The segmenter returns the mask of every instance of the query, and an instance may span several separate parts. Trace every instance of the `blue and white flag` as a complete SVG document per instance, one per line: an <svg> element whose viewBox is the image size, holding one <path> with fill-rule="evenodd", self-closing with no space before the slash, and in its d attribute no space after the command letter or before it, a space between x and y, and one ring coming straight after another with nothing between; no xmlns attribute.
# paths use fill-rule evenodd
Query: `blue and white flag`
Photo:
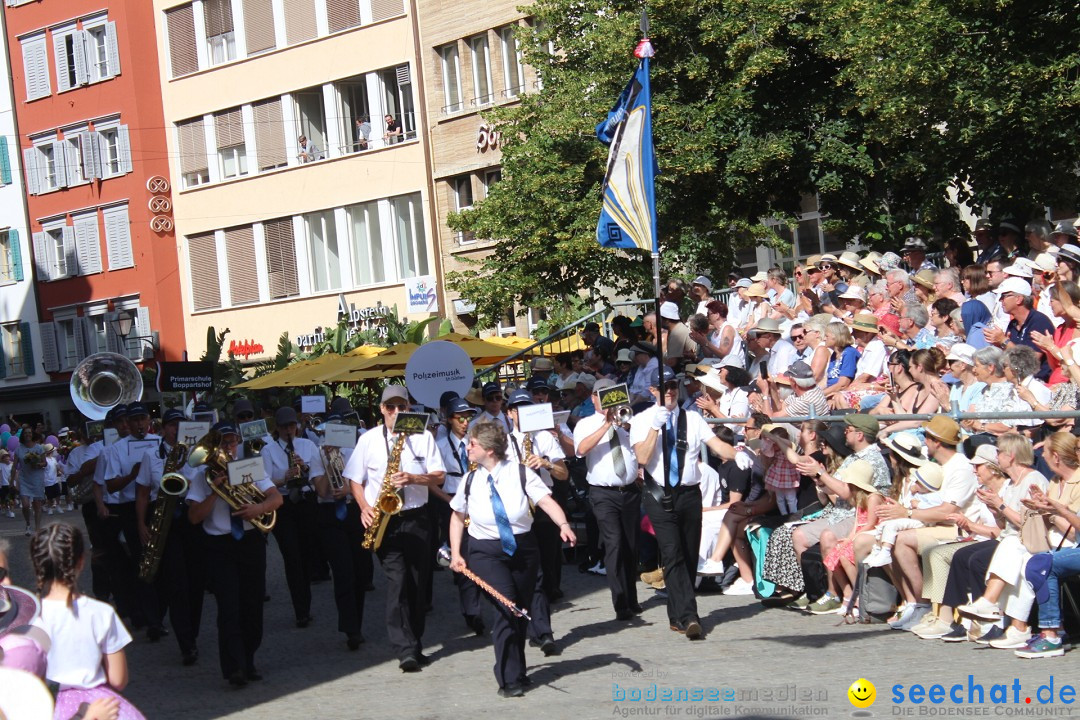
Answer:
<svg viewBox="0 0 1080 720"><path fill-rule="evenodd" d="M603 204L597 228L597 241L604 247L637 248L654 253L659 252L656 228L654 178L658 171L652 137L649 74L649 59L652 55L651 45L645 39L635 53L642 61L606 120L596 127L598 139L611 147L603 187Z"/></svg>

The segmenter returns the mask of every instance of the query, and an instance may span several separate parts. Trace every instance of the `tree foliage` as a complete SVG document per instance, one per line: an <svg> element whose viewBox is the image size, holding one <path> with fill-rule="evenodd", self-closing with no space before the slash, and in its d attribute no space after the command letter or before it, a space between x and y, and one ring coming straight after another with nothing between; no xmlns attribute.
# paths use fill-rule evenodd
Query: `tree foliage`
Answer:
<svg viewBox="0 0 1080 720"><path fill-rule="evenodd" d="M737 248L780 239L760 222L764 218L790 219L799 213L803 195L817 194L831 233L889 247L913 230L947 237L961 229L956 208L946 198L950 190L974 208L1026 219L1046 205L1072 204L1078 191L1079 53L1065 29L1075 20L1076 5L1058 0L679 0L654 0L648 4L655 57L652 76L654 136L661 172L657 180L658 223L665 273L719 273L732 267ZM648 292L650 269L642 253L600 249L593 241L607 151L595 138L594 127L603 119L634 69L640 4L617 0L538 0L524 10L536 21L518 34L528 63L537 69L543 90L523 97L519 105L491 110L486 117L503 131L503 180L475 207L451 217L451 226L495 241L494 253L468 271L450 274L450 286L475 302L483 321L492 321L513 304L554 306L581 291L594 294L602 285L627 293Z"/></svg>

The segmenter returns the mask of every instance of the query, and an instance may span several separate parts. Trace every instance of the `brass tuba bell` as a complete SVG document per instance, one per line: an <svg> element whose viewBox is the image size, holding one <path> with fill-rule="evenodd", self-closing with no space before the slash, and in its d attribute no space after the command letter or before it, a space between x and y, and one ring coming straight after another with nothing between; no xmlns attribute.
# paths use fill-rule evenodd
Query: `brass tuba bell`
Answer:
<svg viewBox="0 0 1080 720"><path fill-rule="evenodd" d="M138 367L128 358L120 354L106 352L87 356L72 372L69 387L70 396L77 409L85 416L93 420L104 419L109 410L117 405L135 402L141 398L143 391L143 381Z"/></svg>

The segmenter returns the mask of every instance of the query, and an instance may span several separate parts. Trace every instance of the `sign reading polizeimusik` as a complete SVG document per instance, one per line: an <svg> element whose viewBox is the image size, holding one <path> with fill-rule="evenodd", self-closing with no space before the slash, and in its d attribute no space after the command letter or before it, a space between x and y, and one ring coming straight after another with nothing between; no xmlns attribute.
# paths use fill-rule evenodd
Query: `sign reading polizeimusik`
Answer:
<svg viewBox="0 0 1080 720"><path fill-rule="evenodd" d="M473 365L467 353L460 346L448 341L441 340L423 344L410 356L405 369L405 383L410 394L418 401L431 408L438 408L441 395L447 391L453 391L463 398L470 388L474 375Z"/></svg>

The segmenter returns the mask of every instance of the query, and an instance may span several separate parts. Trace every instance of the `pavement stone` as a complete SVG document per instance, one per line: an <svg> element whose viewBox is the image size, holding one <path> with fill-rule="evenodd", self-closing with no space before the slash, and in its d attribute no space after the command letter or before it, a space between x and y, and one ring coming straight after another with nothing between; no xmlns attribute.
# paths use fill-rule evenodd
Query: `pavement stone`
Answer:
<svg viewBox="0 0 1080 720"><path fill-rule="evenodd" d="M449 570L435 574L435 608L429 617L424 649L434 662L420 673L403 674L385 644L382 576L376 570L376 590L369 594L364 625L365 644L356 652L347 651L344 635L337 631L330 582L313 586L313 623L308 629L295 629L279 552L271 539L267 550L269 601L266 606L266 631L256 662L265 679L237 691L221 679L216 653L215 605L211 595L205 601L198 665L185 669L172 636L151 645L140 632L127 651L132 680L125 693L151 720L244 719L290 717L349 718L448 718L737 717L744 718L956 715L1068 717L1080 711L1070 704L1041 705L1035 691L1053 679L1056 701L1063 685L1080 685L1080 650L1053 660L1022 660L1007 652L969 643L947 644L888 629L885 625L842 625L838 616L809 616L782 609L767 609L751 597L699 596L699 609L708 637L693 643L669 630L664 602L648 586L638 585L645 613L630 623L615 621L605 580L566 565L563 578L564 600L554 604L553 624L563 655L547 658L531 647L526 650L533 687L522 699L499 699L492 671L494 655L489 638L476 638L463 624ZM987 704L958 706L951 702L895 705L891 700L893 685L962 685L961 696L966 703L969 674L983 688ZM12 520L0 517L0 534L12 540L12 575L16 584L33 584L21 517ZM648 695L654 684L659 692L681 688L715 693L716 701L634 701L635 691ZM847 688L862 676L876 684L878 699L868 710L858 711L848 702ZM989 704L993 684L1008 685L1008 704ZM81 523L78 513L45 519ZM1013 702L1013 682L1019 681L1018 703Z"/></svg>

